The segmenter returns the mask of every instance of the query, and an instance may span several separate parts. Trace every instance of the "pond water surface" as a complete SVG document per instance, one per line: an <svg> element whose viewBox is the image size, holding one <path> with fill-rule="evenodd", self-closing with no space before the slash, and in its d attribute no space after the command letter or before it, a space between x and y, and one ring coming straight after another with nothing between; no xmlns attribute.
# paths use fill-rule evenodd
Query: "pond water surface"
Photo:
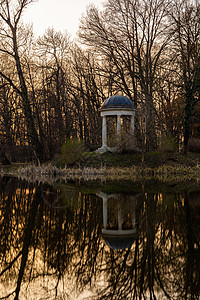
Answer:
<svg viewBox="0 0 200 300"><path fill-rule="evenodd" d="M190 181L186 182L174 182L163 183L155 180L147 181L129 181L107 182L97 181L89 182L57 181L51 184L47 183L32 183L12 177L1 177L0 182L0 218L1 222L0 231L1 238L0 251L0 298L19 299L120 299L199 299L200 291L200 194L199 183Z"/></svg>

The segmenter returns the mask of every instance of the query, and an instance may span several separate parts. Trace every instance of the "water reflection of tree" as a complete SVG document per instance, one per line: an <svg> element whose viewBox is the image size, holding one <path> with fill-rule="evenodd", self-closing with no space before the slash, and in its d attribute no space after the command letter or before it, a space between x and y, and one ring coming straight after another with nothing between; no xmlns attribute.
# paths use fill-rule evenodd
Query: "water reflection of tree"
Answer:
<svg viewBox="0 0 200 300"><path fill-rule="evenodd" d="M98 299L146 299L156 299L158 294L165 299L198 299L200 289L199 280L200 260L199 241L192 232L192 220L190 214L190 208L188 204L187 196L173 195L158 195L146 194L144 198L144 202L139 211L139 218L140 232L139 236L131 250L127 250L119 255L119 253L113 252L109 253L107 257L107 279L110 285L105 288L101 295Z"/></svg>
<svg viewBox="0 0 200 300"><path fill-rule="evenodd" d="M77 279L80 289L91 280L97 270L96 258L103 247L100 237L102 214L101 203L93 196L78 194L78 199L74 199L74 203L70 206L65 206L65 209L55 209L51 208L51 203L55 203L55 199L59 198L62 203L62 193L61 189L55 190L48 186L43 186L41 191L41 186L33 187L21 181L18 186L14 178L5 180L1 186L1 212L2 216L1 223L1 247L0 251L1 275L4 275L4 284L7 279L12 277L13 281L13 292L17 300L23 277L25 282L34 279L40 276L55 276L57 279L56 290L60 280L63 276L66 270ZM36 260L40 257L42 257L44 263L43 268L37 268ZM49 195L48 200L48 204L43 201L45 192Z"/></svg>
<svg viewBox="0 0 200 300"><path fill-rule="evenodd" d="M103 279L105 283L96 289L96 299L156 299L157 294L170 299L198 299L200 287L199 279L200 261L199 238L194 223L199 214L192 204L192 195L186 192L182 195L164 194L154 194L146 193L138 199L136 209L136 220L138 228L138 236L131 248L119 251L114 251L104 244L101 238L102 218L102 204L101 199L94 196L80 193L75 193L70 201L65 202L63 188L56 187L56 189L47 185L29 185L25 182L18 181L14 178L3 178L0 185L1 225L0 233L1 243L0 251L1 281L5 283L9 277L14 283L6 293L13 292L17 300L22 282L30 282L42 276L56 277L54 288L57 294L59 283L65 279L66 292L73 288L67 283L72 281L80 292L89 287L93 287ZM59 201L61 209L51 207ZM199 192L194 196L200 198Z"/></svg>
<svg viewBox="0 0 200 300"><path fill-rule="evenodd" d="M15 294L15 299L18 299L18 297L28 257L28 253L34 231L33 231L36 219L36 214L38 207L41 202L41 196L40 186L36 188L33 186L28 187L27 183L20 182L19 186L14 178L3 178L1 184L1 188L0 192L1 196L1 230L0 234L1 238L1 247L0 260L2 269L0 275L4 275L5 272L9 272L9 277L16 281L16 289L10 294ZM17 271L13 266L17 262L18 266ZM17 261L21 258L21 263ZM7 280L6 276L4 280ZM16 275L17 272L18 278Z"/></svg>
<svg viewBox="0 0 200 300"><path fill-rule="evenodd" d="M102 216L101 202L93 196L79 194L78 207L74 207L63 210L51 210L47 212L45 218L49 220L49 226L51 227L44 226L43 230L46 234L47 242L48 246L45 250L48 265L56 269L58 273L58 280L63 276L66 270L67 270L71 277L73 275L77 280L76 284L79 285L80 291L86 284L91 283L93 277L98 271L97 257L102 250L102 246L100 236Z"/></svg>

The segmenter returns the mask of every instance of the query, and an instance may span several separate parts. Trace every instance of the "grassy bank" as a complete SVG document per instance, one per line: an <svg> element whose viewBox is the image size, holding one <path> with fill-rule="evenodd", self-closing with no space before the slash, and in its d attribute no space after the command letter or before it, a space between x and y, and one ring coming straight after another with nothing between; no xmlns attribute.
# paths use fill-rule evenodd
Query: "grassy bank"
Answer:
<svg viewBox="0 0 200 300"><path fill-rule="evenodd" d="M105 165L111 167L131 167L135 166L145 168L157 168L165 165L174 167L179 166L189 167L193 167L200 163L200 154L189 153L186 155L176 152L162 152L157 151L153 152L145 153L144 155L140 154L121 154L105 153L101 155L97 155L91 156L91 154L86 155L85 160L83 160L83 165L87 163L87 166L96 166Z"/></svg>
<svg viewBox="0 0 200 300"><path fill-rule="evenodd" d="M164 166L177 167L188 167L192 168L200 164L200 154L194 153L189 153L186 155L176 152L169 152L156 151L152 152L148 152L143 155L141 153L139 154L123 153L125 154L112 153L106 152L108 153L98 154L94 152L89 152L81 153L78 159L73 160L73 155L71 155L71 159L72 163L69 163L65 156L60 156L56 158L51 161L52 164L59 168L70 167L92 167L99 168L103 166L110 167L122 168L139 167L143 169L146 168L152 168L150 169L158 168Z"/></svg>
<svg viewBox="0 0 200 300"><path fill-rule="evenodd" d="M33 177L38 180L45 177L54 177L59 176L69 178L80 178L91 179L103 178L115 180L121 178L126 178L134 180L140 178L156 178L160 180L164 180L172 178L176 178L184 179L189 178L196 179L200 178L200 154L189 153L185 155L175 152L150 152L143 155L141 154L115 154L111 153L97 154L93 152L85 153L78 158L73 164L66 165L64 157L59 157L45 164L39 166L29 165L13 165L6 168L1 168L1 175L8 174L28 178Z"/></svg>

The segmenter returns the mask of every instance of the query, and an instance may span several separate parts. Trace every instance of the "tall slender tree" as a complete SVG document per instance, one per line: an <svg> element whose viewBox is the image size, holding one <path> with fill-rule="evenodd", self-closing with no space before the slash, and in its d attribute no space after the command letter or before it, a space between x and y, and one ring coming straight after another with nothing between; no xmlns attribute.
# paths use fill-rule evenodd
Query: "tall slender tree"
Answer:
<svg viewBox="0 0 200 300"><path fill-rule="evenodd" d="M39 137L35 124L26 81L21 60L20 44L20 40L23 35L23 30L20 24L21 17L24 11L28 5L34 2L34 0L19 0L15 1L11 0L1 0L0 5L0 39L1 37L0 51L12 58L12 61L15 66L16 77L16 81L12 80L10 76L1 71L0 70L0 74L20 96L21 98L27 129L27 134L31 141L35 149L36 154L39 160L44 160L46 156Z"/></svg>
<svg viewBox="0 0 200 300"><path fill-rule="evenodd" d="M191 124L192 118L194 111L195 106L200 100L200 20L200 4L198 1L183 0L179 1L174 1L171 7L170 14L172 27L173 37L173 47L174 59L175 63L179 65L179 73L177 73L180 84L181 85L185 100L184 119L184 152L187 153L187 147L191 132Z"/></svg>

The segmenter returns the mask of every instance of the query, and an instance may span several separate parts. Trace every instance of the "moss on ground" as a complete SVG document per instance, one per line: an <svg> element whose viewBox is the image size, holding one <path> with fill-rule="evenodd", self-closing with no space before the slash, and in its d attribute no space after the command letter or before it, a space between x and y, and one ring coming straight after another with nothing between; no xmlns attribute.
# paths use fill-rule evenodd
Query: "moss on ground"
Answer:
<svg viewBox="0 0 200 300"><path fill-rule="evenodd" d="M183 154L176 152L169 152L156 151L152 152L145 153L143 157L142 154L138 154L124 153L125 154L111 153L107 152L102 154L98 154L93 152L86 152L82 154L76 162L66 165L66 162L60 157L53 159L50 163L55 166L59 168L64 168L65 166L70 167L92 167L99 168L103 166L110 167L123 168L127 168L137 166L135 167L150 168L158 168L162 166L181 167L181 166L188 167L193 167L200 163L200 154L194 153Z"/></svg>
<svg viewBox="0 0 200 300"><path fill-rule="evenodd" d="M200 154L190 153L186 155L176 152L161 152L157 151L153 152L145 153L143 159L141 154L127 154L129 153L124 154L110 153L109 152L102 154L91 155L86 154L82 160L75 163L83 166L94 167L106 166L109 167L128 167L137 166L147 168L156 168L164 165L173 166L180 166L191 167L195 166L199 163L200 165Z"/></svg>

